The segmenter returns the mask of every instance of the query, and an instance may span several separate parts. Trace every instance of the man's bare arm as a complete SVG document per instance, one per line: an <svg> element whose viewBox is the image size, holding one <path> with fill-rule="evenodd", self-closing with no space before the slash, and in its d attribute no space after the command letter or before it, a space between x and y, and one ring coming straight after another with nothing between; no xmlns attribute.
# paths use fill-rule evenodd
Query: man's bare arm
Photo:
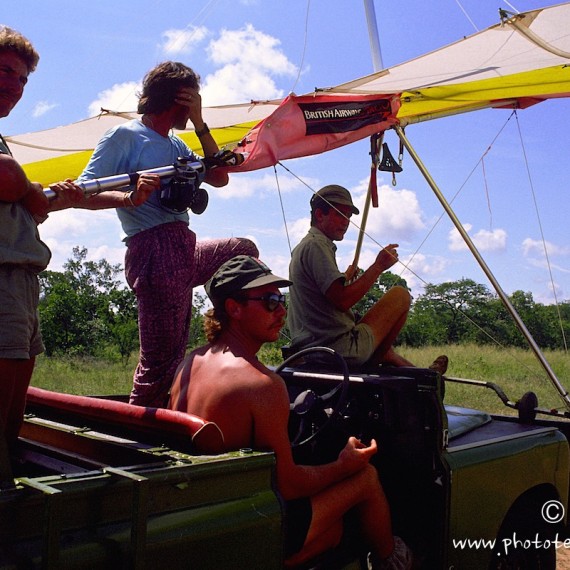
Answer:
<svg viewBox="0 0 570 570"><path fill-rule="evenodd" d="M265 389L253 411L255 426L255 447L273 449L276 455L277 469L277 483L279 491L285 499L311 496L363 469L377 450L375 441L369 446L364 446L354 438L350 439L337 461L325 465L315 466L305 466L295 464L287 431L287 425L289 414L289 402L286 388L281 378L277 377L271 381L271 388Z"/></svg>
<svg viewBox="0 0 570 570"><path fill-rule="evenodd" d="M160 188L160 177L156 174L144 173L138 178L135 190L128 192L117 190L110 190L86 197L80 203L76 205L77 208L95 210L113 208L122 208L135 207L143 204L154 191Z"/></svg>
<svg viewBox="0 0 570 570"><path fill-rule="evenodd" d="M380 251L372 265L360 276L355 280L349 283L345 283L342 279L333 282L325 294L328 300L337 308L343 311L347 311L349 309L362 299L371 288L381 274L395 264L397 260L397 254L396 252L397 244L390 244Z"/></svg>
<svg viewBox="0 0 570 570"><path fill-rule="evenodd" d="M26 194L33 190L32 184L27 178L21 166L9 155L0 153L0 200L7 202L17 202L23 199Z"/></svg>

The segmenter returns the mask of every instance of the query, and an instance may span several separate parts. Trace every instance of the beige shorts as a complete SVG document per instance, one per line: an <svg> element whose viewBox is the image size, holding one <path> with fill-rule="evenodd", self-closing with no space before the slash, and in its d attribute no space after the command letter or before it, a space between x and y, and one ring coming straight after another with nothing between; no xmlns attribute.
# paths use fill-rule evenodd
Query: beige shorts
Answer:
<svg viewBox="0 0 570 570"><path fill-rule="evenodd" d="M18 266L0 266L0 358L15 359L29 359L44 351L39 324L38 304L39 300L39 282L36 274Z"/></svg>
<svg viewBox="0 0 570 570"><path fill-rule="evenodd" d="M359 324L328 346L341 354L346 359L348 366L359 366L367 362L371 357L375 349L375 339L371 327L363 322Z"/></svg>

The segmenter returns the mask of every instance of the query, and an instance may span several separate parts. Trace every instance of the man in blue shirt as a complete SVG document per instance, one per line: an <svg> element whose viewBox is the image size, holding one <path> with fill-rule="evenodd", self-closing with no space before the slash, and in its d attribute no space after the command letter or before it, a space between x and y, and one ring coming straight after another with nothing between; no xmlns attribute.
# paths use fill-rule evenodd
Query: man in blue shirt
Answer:
<svg viewBox="0 0 570 570"><path fill-rule="evenodd" d="M224 261L240 254L258 256L257 246L246 238L233 238L197 241L195 233L189 229L188 205L165 202L160 187L160 180L147 175L147 183L152 186L148 199L137 187L126 193L117 190L105 192L86 199L82 207L93 209L115 207L123 228L126 246L125 269L127 281L136 294L138 304L140 347L139 362L135 371L130 402L137 405L161 407L166 405L175 370L184 356L188 339L193 287L204 284ZM146 73L138 106L140 117L112 129L100 140L79 181L173 165L179 157L198 158L180 138L171 133L171 129L185 129L188 121L192 123L207 158L214 155L220 150L203 118L198 75L190 68L179 62L166 61ZM222 169L209 169L202 180L216 188L228 184L228 174Z"/></svg>

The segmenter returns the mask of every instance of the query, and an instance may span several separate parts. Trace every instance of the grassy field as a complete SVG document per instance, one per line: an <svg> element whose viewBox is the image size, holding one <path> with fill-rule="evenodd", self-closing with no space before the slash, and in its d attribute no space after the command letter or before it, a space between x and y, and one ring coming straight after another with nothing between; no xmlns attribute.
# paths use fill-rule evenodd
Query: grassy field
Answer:
<svg viewBox="0 0 570 570"><path fill-rule="evenodd" d="M419 366L427 366L440 354L447 354L450 362L447 377L466 378L498 384L510 400L517 401L526 391L533 391L537 394L540 408L563 408L562 400L532 353L521 349L500 349L486 346L464 345L454 345L442 347L428 347L420 349L398 348L401 354ZM130 391L136 359L134 355L126 366L117 361L81 358L48 358L40 355L32 381L33 386L69 393L98 395L111 394L125 394ZM446 385L445 403L482 409L494 413L516 413L504 406L494 392L487 388L461 385L448 381ZM570 355L560 351L546 351L545 356L561 383L570 390ZM267 364L278 364L280 360L279 350L267 346L260 354L261 360Z"/></svg>

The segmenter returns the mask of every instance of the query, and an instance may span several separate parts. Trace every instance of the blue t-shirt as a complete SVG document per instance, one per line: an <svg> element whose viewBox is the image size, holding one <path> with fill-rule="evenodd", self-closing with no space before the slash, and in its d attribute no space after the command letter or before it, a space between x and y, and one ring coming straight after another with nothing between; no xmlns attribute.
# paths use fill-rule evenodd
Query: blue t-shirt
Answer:
<svg viewBox="0 0 570 570"><path fill-rule="evenodd" d="M81 181L173 165L179 157L190 157L194 160L199 159L180 138L173 135L165 137L144 125L140 120L135 119L109 130L100 140L89 162L77 180ZM141 231L166 223L178 221L189 223L189 216L187 212L178 212L164 207L160 204L158 192L154 192L145 203L135 208L117 208L117 213L126 236L125 241Z"/></svg>

